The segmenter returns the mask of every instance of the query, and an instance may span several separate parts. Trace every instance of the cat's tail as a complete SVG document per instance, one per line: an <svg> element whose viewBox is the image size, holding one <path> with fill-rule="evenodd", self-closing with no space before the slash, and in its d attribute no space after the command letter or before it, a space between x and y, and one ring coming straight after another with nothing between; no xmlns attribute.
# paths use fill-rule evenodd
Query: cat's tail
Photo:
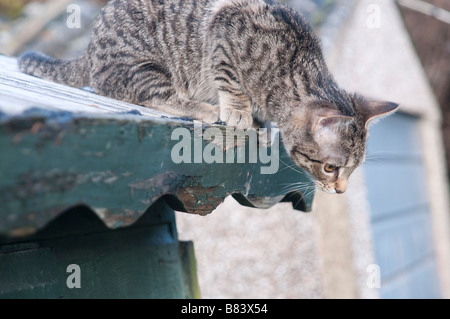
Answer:
<svg viewBox="0 0 450 319"><path fill-rule="evenodd" d="M85 86L89 86L89 79L87 63L87 59L84 57L69 61L56 59L37 52L29 51L20 56L18 60L19 69L23 72L34 76L55 82L79 88Z"/></svg>

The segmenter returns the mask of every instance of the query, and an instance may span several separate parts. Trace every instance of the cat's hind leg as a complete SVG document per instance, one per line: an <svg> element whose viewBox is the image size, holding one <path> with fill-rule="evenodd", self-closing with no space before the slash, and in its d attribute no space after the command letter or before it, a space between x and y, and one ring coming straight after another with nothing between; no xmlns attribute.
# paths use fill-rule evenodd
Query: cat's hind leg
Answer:
<svg viewBox="0 0 450 319"><path fill-rule="evenodd" d="M189 99L185 97L180 97L172 82L172 77L168 70L161 64L147 63L139 70L143 73L138 77L142 80L136 82L134 96L136 101L135 103L177 116L184 117L188 117L205 122L209 124L216 123L219 119L219 106L213 105L199 101Z"/></svg>
<svg viewBox="0 0 450 319"><path fill-rule="evenodd" d="M205 122L206 123L211 124L217 122L219 119L219 107L216 105L212 105L207 103L191 100L175 97L177 96L173 96L166 99L150 99L146 101L142 101L141 105L163 112L171 114L176 116L183 117L187 117Z"/></svg>
<svg viewBox="0 0 450 319"><path fill-rule="evenodd" d="M163 63L158 63L154 61L147 61L140 63L118 63L113 60L108 64L104 64L91 72L91 83L94 90L100 94L146 107L181 117L188 117L202 121L210 124L219 121L219 107L202 102L179 97L175 88L172 82L172 76Z"/></svg>

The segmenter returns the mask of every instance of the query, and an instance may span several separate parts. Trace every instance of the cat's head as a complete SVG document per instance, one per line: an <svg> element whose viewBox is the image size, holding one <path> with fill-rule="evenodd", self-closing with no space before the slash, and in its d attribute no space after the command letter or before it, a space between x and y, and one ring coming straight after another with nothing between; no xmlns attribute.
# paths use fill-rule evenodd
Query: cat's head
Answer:
<svg viewBox="0 0 450 319"><path fill-rule="evenodd" d="M329 102L317 101L312 101L293 112L287 123L280 128L285 146L293 161L300 167L306 170L313 178L317 186L328 193L341 193L345 192L350 174L364 161L367 136L369 124L375 120L394 112L398 107L396 103L367 101L361 97L353 96L352 101L352 116L338 112L336 107Z"/></svg>

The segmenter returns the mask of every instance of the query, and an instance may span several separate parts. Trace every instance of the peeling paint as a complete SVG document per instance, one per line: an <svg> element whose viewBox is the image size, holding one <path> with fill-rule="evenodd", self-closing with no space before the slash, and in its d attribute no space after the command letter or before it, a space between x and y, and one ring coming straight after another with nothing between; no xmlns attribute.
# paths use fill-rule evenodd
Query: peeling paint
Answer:
<svg viewBox="0 0 450 319"><path fill-rule="evenodd" d="M98 157L100 158L105 156L105 153L103 152L81 152L82 156L91 157Z"/></svg>
<svg viewBox="0 0 450 319"><path fill-rule="evenodd" d="M2 188L0 190L0 201L7 201L16 198L21 198L26 199L40 194L58 191L67 191L78 185L82 185L88 183L102 183L110 185L116 182L120 177L110 171L92 172L83 174L70 169L68 170L52 169L48 171L34 171L21 175L14 186Z"/></svg>
<svg viewBox="0 0 450 319"><path fill-rule="evenodd" d="M105 184L109 184L109 185L114 183L118 178L117 176L114 176L110 177L106 179L103 181Z"/></svg>
<svg viewBox="0 0 450 319"><path fill-rule="evenodd" d="M35 122L30 129L30 133L32 134L36 134L37 133L43 128L44 124L45 123L39 122Z"/></svg>
<svg viewBox="0 0 450 319"><path fill-rule="evenodd" d="M166 171L147 179L141 179L127 185L132 190L150 190L161 189L160 194L169 193L176 182L183 178L181 175L181 177L176 173L172 171Z"/></svg>
<svg viewBox="0 0 450 319"><path fill-rule="evenodd" d="M214 186L215 187L188 186L190 187L180 188L176 194L179 199L182 203L187 212L192 213L204 215L210 213L223 201L226 196L210 196L217 193L218 187Z"/></svg>
<svg viewBox="0 0 450 319"><path fill-rule="evenodd" d="M85 117L66 112L62 114L40 112L2 120L0 127L0 145L7 148L0 159L0 201L2 205L0 212L0 234L24 234L40 228L69 207L80 204L95 208L96 215L110 228L126 226L134 222L162 196L169 195L178 198L170 204L187 212L204 215L212 212L229 194L240 193L243 205L266 207L279 201L279 190L274 185L299 182L307 178L300 175L295 176L287 170L280 169L277 174L264 176L255 173L259 164L244 163L239 165L201 164L194 163L179 165L172 162L170 152L174 142L170 140L170 132L181 123L168 120L139 118ZM286 154L281 153L283 163L292 164ZM186 128L193 130L193 122L182 122ZM312 198L303 205L297 205L309 209ZM223 132L225 127L218 126Z"/></svg>
<svg viewBox="0 0 450 319"><path fill-rule="evenodd" d="M113 229L115 228L128 226L134 223L143 213L142 211L134 211L129 209L117 210L105 208L93 208L93 210L98 217L104 222L107 227Z"/></svg>

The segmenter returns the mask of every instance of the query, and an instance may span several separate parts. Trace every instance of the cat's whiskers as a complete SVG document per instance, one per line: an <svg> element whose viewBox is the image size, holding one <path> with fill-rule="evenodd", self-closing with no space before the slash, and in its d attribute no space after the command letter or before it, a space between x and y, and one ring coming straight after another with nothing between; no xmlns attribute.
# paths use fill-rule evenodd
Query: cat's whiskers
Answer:
<svg viewBox="0 0 450 319"><path fill-rule="evenodd" d="M280 195L285 195L290 194L286 197L288 198L294 195L300 193L303 197L305 194L309 194L315 191L315 187L314 189L304 189L306 190L293 189L286 192L281 193Z"/></svg>
<svg viewBox="0 0 450 319"><path fill-rule="evenodd" d="M300 201L309 197L314 193L315 189L315 188L308 191L304 192L303 193L302 191L301 196L294 206L294 207L298 205Z"/></svg>
<svg viewBox="0 0 450 319"><path fill-rule="evenodd" d="M305 186L301 187L297 186L287 186L287 187L283 189L279 192L281 195L286 194L293 192L304 192L309 191L316 188L313 186Z"/></svg>
<svg viewBox="0 0 450 319"><path fill-rule="evenodd" d="M292 193L296 193L300 192L304 197L304 194L314 192L316 188L314 183L312 182L298 182L296 183L286 183L284 187L280 189L279 194L282 195ZM293 194L289 195L290 196Z"/></svg>
<svg viewBox="0 0 450 319"><path fill-rule="evenodd" d="M299 171L301 170L297 169L299 167L295 164L289 165L289 164L280 159L278 160L286 166L284 167L279 171L281 171L288 168L293 170L298 173L302 175L305 175L305 171Z"/></svg>
<svg viewBox="0 0 450 319"><path fill-rule="evenodd" d="M387 152L380 151L378 152L377 152L366 155L365 160L365 162L383 162L387 160L391 160L391 159L395 158L395 153L386 151Z"/></svg>
<svg viewBox="0 0 450 319"><path fill-rule="evenodd" d="M288 164L284 162L280 159L281 162L286 165L286 166L280 169L279 171L282 171L286 169L294 169L294 167L298 166L294 164L290 165L288 165Z"/></svg>
<svg viewBox="0 0 450 319"><path fill-rule="evenodd" d="M288 198L296 193L302 194L300 200L311 195L316 189L316 185L314 181L298 181L300 182L287 183L283 183L279 185L286 185L279 190L279 195L283 195L291 193ZM280 170L290 169L303 176L305 175L305 171L300 171L296 165L294 164L289 165L289 164L280 159L280 163L281 162L286 166Z"/></svg>
<svg viewBox="0 0 450 319"><path fill-rule="evenodd" d="M285 188L290 186L303 187L301 186L308 187L314 186L315 183L312 181L301 181L297 182L285 183L278 184L281 185L288 185Z"/></svg>

